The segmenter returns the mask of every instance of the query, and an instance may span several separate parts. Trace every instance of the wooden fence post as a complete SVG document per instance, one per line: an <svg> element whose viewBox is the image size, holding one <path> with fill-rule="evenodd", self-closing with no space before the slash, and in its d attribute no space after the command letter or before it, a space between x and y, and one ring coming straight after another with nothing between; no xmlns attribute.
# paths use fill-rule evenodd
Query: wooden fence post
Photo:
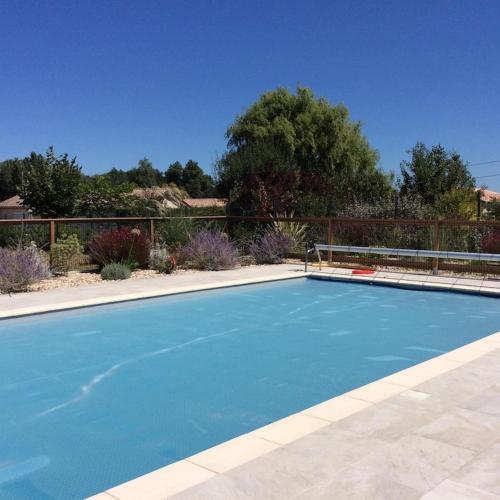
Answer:
<svg viewBox="0 0 500 500"><path fill-rule="evenodd" d="M49 257L49 261L51 265L52 263L52 250L54 243L55 245L56 237L56 232L55 221L51 219L49 224L50 230L50 240Z"/></svg>
<svg viewBox="0 0 500 500"><path fill-rule="evenodd" d="M434 222L433 231L433 250L435 251L439 251L440 249L441 233L440 229L441 229L440 221L436 221ZM433 269L432 271L434 275L438 275L438 271L439 259L435 257L432 262Z"/></svg>
<svg viewBox="0 0 500 500"><path fill-rule="evenodd" d="M56 239L56 229L55 220L51 219L53 220L50 220L50 246L51 246L55 243Z"/></svg>
<svg viewBox="0 0 500 500"><path fill-rule="evenodd" d="M155 242L155 228L154 219L150 218L149 221L149 229L151 245L154 246Z"/></svg>
<svg viewBox="0 0 500 500"><path fill-rule="evenodd" d="M328 222L327 245L333 245L333 219L330 218ZM332 264L332 250L328 250L328 264Z"/></svg>

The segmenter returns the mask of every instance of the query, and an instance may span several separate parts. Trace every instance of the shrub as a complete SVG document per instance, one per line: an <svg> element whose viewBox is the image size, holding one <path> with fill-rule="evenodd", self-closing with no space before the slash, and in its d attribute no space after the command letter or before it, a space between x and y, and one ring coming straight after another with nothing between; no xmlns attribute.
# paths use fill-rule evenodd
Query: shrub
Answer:
<svg viewBox="0 0 500 500"><path fill-rule="evenodd" d="M46 278L50 276L49 268L47 262L43 259L38 250L34 247L29 247L25 249L16 249L0 248L0 291L5 293L25 291L29 285Z"/></svg>
<svg viewBox="0 0 500 500"><path fill-rule="evenodd" d="M101 271L101 278L104 280L122 280L130 278L131 274L130 268L125 265L121 263L114 262L105 265Z"/></svg>
<svg viewBox="0 0 500 500"><path fill-rule="evenodd" d="M487 235L482 239L482 250L487 253L500 254L500 233L493 232Z"/></svg>
<svg viewBox="0 0 500 500"><path fill-rule="evenodd" d="M161 221L156 224L156 231L160 242L165 245L171 248L174 248L180 245L185 245L189 240L189 235L195 232L196 228L196 221L192 219L175 218Z"/></svg>
<svg viewBox="0 0 500 500"><path fill-rule="evenodd" d="M168 250L165 248L156 248L150 250L149 265L150 269L152 269L162 273L171 274L176 268L176 260L174 256L169 254Z"/></svg>
<svg viewBox="0 0 500 500"><path fill-rule="evenodd" d="M198 269L211 270L219 270L230 269L236 266L238 259L238 253L236 248L224 233L218 230L211 230L203 229L189 237L189 241L182 247L180 252L183 259L191 263L192 266Z"/></svg>
<svg viewBox="0 0 500 500"><path fill-rule="evenodd" d="M76 263L76 258L82 256L82 249L79 240L78 235L74 234L66 235L68 234L63 234L51 247L51 258L52 268L57 271L66 272Z"/></svg>
<svg viewBox="0 0 500 500"><path fill-rule="evenodd" d="M267 231L251 244L249 249L250 253L258 264L275 264L282 263L286 254L292 251L295 245L295 241L291 236L275 231Z"/></svg>
<svg viewBox="0 0 500 500"><path fill-rule="evenodd" d="M274 218L273 216L273 225L274 231L278 233L289 238L293 242L293 246L290 251L294 250L298 250L302 251L302 248L304 244L307 233L308 228L307 224L304 224L299 222L277 221L278 217ZM293 218L295 213L291 212L288 216L286 213L282 216L287 217Z"/></svg>
<svg viewBox="0 0 500 500"><path fill-rule="evenodd" d="M125 227L106 231L96 236L89 244L89 252L95 262L101 265L105 265L114 262L125 264L131 268L143 266L148 262L150 247L150 241L147 235L138 229L133 229Z"/></svg>

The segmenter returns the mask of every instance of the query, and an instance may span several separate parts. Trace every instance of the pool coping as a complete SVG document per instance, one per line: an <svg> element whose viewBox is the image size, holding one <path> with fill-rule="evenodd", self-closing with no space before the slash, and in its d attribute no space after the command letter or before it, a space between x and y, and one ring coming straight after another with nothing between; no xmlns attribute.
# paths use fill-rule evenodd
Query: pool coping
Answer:
<svg viewBox="0 0 500 500"><path fill-rule="evenodd" d="M422 290L447 291L458 293L474 294L492 297L500 297L500 287L495 287L484 285L484 279L479 284L475 284L475 280L470 278L450 277L445 277L426 275L384 272L379 271L371 275L354 275L346 273L318 271L312 271L307 273L308 277L318 279L335 281L356 282L381 286L387 286L405 289ZM396 278L398 274L401 276Z"/></svg>
<svg viewBox="0 0 500 500"><path fill-rule="evenodd" d="M267 276L213 282L199 285L186 285L145 292L138 292L130 294L125 294L105 296L88 299L63 302L15 309L10 311L0 311L0 320L22 317L82 308L136 301L144 299L156 298L215 289L235 287L254 284L301 278L307 277L310 273L302 273L295 271L287 271L279 274L275 274Z"/></svg>
<svg viewBox="0 0 500 500"><path fill-rule="evenodd" d="M313 270L306 272L297 269L266 276L212 282L199 285L192 284L137 293L104 296L95 298L40 305L4 311L0 311L0 320L88 307L147 299L193 292L263 283L290 279L309 278L338 281L353 282L409 289L424 290L449 291L460 293L469 293L495 297L500 297L500 287L497 288L481 284L475 285L473 279L440 277L425 275L396 273L379 271L371 275L353 275L344 270L346 272ZM395 278L399 274L404 277Z"/></svg>
<svg viewBox="0 0 500 500"><path fill-rule="evenodd" d="M88 500L137 500L145 498L152 500L168 498L286 445L333 423L353 415L393 396L408 391L424 382L462 366L490 352L500 349L500 331L453 350L322 402L247 433L241 435L178 461L115 486L88 498ZM500 297L500 290L471 285L455 284L458 279L451 283L429 280L394 279L375 276L355 276L344 274L319 274L315 271L286 277L269 277L259 280L235 280L239 285L293 278L305 277L416 289L460 292ZM218 286L208 285L199 290L235 285L227 282ZM180 292L195 291L193 287L185 287L191 289Z"/></svg>

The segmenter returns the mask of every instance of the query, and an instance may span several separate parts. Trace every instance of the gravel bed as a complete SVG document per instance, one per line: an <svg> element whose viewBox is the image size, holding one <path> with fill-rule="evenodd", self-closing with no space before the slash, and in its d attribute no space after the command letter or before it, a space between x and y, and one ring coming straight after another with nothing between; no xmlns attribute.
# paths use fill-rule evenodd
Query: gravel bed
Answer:
<svg viewBox="0 0 500 500"><path fill-rule="evenodd" d="M76 287L81 285L101 283L103 281L99 273L87 272L71 271L64 275L57 275L29 286L28 291L40 291L53 289L63 287ZM130 279L141 279L155 277L159 275L158 271L150 270L137 270L132 272Z"/></svg>

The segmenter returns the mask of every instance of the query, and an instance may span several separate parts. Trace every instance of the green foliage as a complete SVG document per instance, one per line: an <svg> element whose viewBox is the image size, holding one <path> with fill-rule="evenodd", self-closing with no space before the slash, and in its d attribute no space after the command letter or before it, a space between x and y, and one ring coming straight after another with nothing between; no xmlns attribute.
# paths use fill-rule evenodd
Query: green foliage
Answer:
<svg viewBox="0 0 500 500"><path fill-rule="evenodd" d="M279 221L275 218L273 218L273 227L274 231L292 242L291 249L290 251L302 251L304 246L308 230L308 225L300 222ZM280 217L287 217L294 218L294 212L288 215L284 214Z"/></svg>
<svg viewBox="0 0 500 500"><path fill-rule="evenodd" d="M68 217L74 215L78 200L82 179L81 168L76 162L75 158L70 160L67 154L57 157L51 146L43 158L33 153L29 158L29 164L24 175L24 181L20 191L20 196L24 201L24 205L32 210L34 214L46 217Z"/></svg>
<svg viewBox="0 0 500 500"><path fill-rule="evenodd" d="M78 263L77 258L83 255L82 250L78 236L75 234L62 234L51 247L51 265L54 270L60 272L66 272L76 265Z"/></svg>
<svg viewBox="0 0 500 500"><path fill-rule="evenodd" d="M128 210L133 201L129 195L132 190L132 185L126 183L115 185L106 177L98 175L84 179L82 183L77 204L76 212L79 216L90 217L95 217L114 216Z"/></svg>
<svg viewBox="0 0 500 500"><path fill-rule="evenodd" d="M29 168L29 158L19 159L18 157L0 162L0 201L4 200L18 194L23 181L23 173ZM33 153L31 154L37 156Z"/></svg>
<svg viewBox="0 0 500 500"><path fill-rule="evenodd" d="M227 132L228 150L218 162L216 167L219 192L230 199L230 208L233 213L247 214L272 211L276 213L295 209L299 215L310 214L310 204L315 205L315 215L334 214L351 199L373 201L392 192L391 178L377 168L378 154L369 145L362 133L360 123L350 122L348 110L342 105L333 106L323 98L316 99L311 90L298 87L296 95L283 88L266 93L229 127Z"/></svg>
<svg viewBox="0 0 500 500"><path fill-rule="evenodd" d="M124 280L130 278L131 274L130 268L123 264L114 262L105 265L101 271L101 278L104 280Z"/></svg>
<svg viewBox="0 0 500 500"><path fill-rule="evenodd" d="M204 173L204 171L199 167L198 163L192 160L188 160L184 168L181 163L177 161L170 165L165 174L165 181L169 183L173 183L187 191L190 197L196 198L205 197L210 197L214 196L214 183L212 177Z"/></svg>
<svg viewBox="0 0 500 500"><path fill-rule="evenodd" d="M411 160L401 162L401 183L400 190L403 195L414 194L421 196L425 204L434 205L440 197L455 190L454 198L460 197L460 193L464 194L474 189L475 182L466 165L458 153L454 152L448 152L440 145L434 146L429 150L424 144L419 142L410 152ZM445 211L449 209L449 199L441 202L446 206Z"/></svg>
<svg viewBox="0 0 500 500"><path fill-rule="evenodd" d="M188 242L190 235L194 233L197 227L196 223L193 219L179 218L156 222L156 231L159 242L171 249L174 249L178 246L186 244Z"/></svg>
<svg viewBox="0 0 500 500"><path fill-rule="evenodd" d="M184 168L180 162L176 161L169 166L165 174L165 181L168 183L174 183L179 187L183 187L183 176Z"/></svg>
<svg viewBox="0 0 500 500"><path fill-rule="evenodd" d="M437 196L432 207L432 211L435 217L450 218L471 219L475 215L477 210L476 203L476 195L473 189L453 188L448 191Z"/></svg>
<svg viewBox="0 0 500 500"><path fill-rule="evenodd" d="M139 187L149 187L158 186L163 183L163 177L160 171L154 168L150 160L146 158L141 159L136 167L132 169L127 172L128 181L134 184Z"/></svg>
<svg viewBox="0 0 500 500"><path fill-rule="evenodd" d="M0 225L0 247L9 247L14 248L19 246L26 247L33 245L39 248L46 248L49 244L49 228L48 224L32 224L24 221L19 225L6 226Z"/></svg>
<svg viewBox="0 0 500 500"><path fill-rule="evenodd" d="M127 172L113 167L110 171L103 175L111 184L111 185L116 186L129 183L129 178Z"/></svg>
<svg viewBox="0 0 500 500"><path fill-rule="evenodd" d="M173 184L187 192L189 196L194 198L214 196L214 182L211 176L206 174L199 166L197 162L189 160L184 167L179 161L172 163L164 173L155 168L149 159L145 158L139 161L138 166L127 171L119 170L114 168L107 173L103 175L113 187L125 184L132 184L137 187L142 188L150 188L163 186L166 184Z"/></svg>
<svg viewBox="0 0 500 500"><path fill-rule="evenodd" d="M486 205L485 212L486 218L496 220L500 220L500 200L493 200L495 201L488 202Z"/></svg>
<svg viewBox="0 0 500 500"><path fill-rule="evenodd" d="M192 198L209 197L213 196L214 186L213 180L210 175L205 174L196 161L190 160L185 165L182 176L182 185L190 195Z"/></svg>

